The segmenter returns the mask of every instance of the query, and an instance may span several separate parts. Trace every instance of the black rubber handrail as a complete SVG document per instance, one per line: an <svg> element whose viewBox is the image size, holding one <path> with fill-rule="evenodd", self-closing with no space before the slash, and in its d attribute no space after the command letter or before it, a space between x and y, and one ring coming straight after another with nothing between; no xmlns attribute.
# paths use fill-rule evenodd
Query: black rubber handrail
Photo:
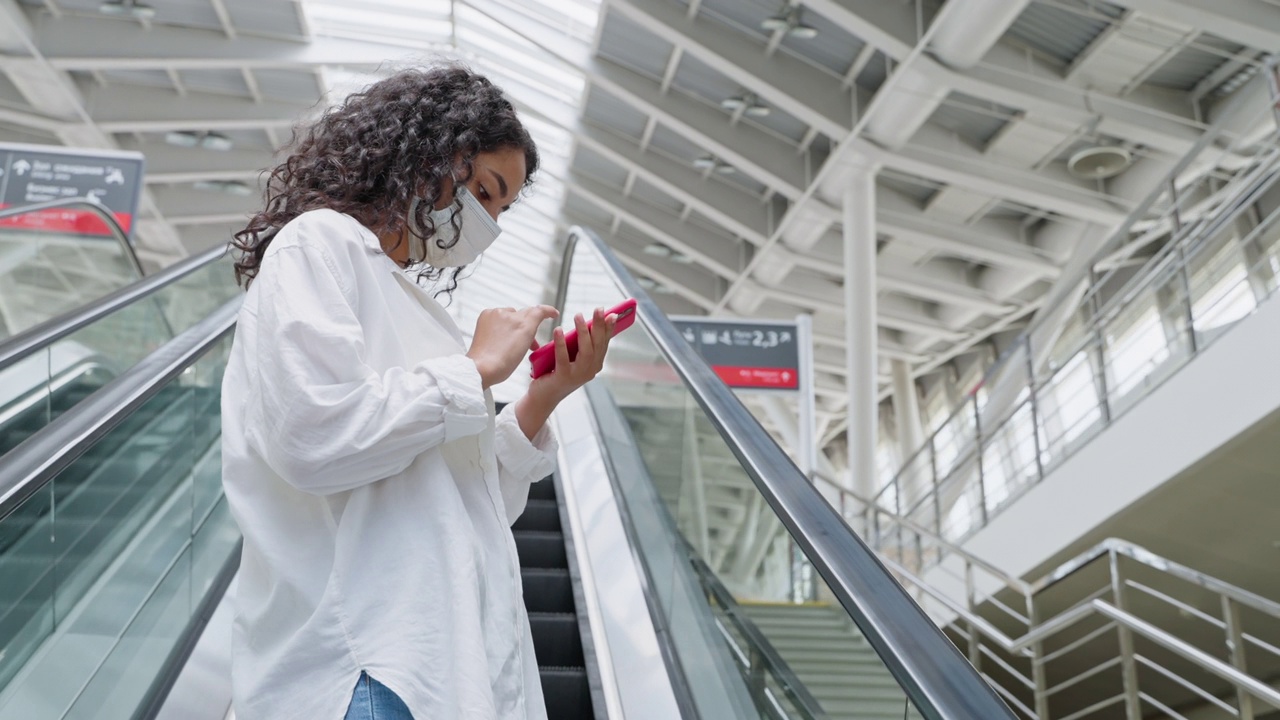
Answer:
<svg viewBox="0 0 1280 720"><path fill-rule="evenodd" d="M145 273L127 233L111 213L101 204L86 197L78 197L24 205L0 209L0 219L18 216L40 211L73 207L77 207L89 210L105 222L140 277L145 277Z"/></svg>
<svg viewBox="0 0 1280 720"><path fill-rule="evenodd" d="M831 506L728 387L712 371L618 259L612 250L591 230L574 226L570 230L559 274L564 284L570 279L573 254L580 239L586 239L600 257L617 288L638 301L638 317L667 361L671 364L785 527L905 692L908 699L927 720L1013 720L1016 716ZM557 304L563 303L568 286L557 288Z"/></svg>
<svg viewBox="0 0 1280 720"><path fill-rule="evenodd" d="M134 303L218 260L227 253L224 247L215 247L166 268L160 272L117 290L89 304L55 317L8 338L0 344L0 370L47 347L51 344L118 310Z"/></svg>
<svg viewBox="0 0 1280 720"><path fill-rule="evenodd" d="M5 454L0 464L0 522L4 519L146 402L160 392L168 383L193 364L210 348L233 331L242 297L237 296L80 402Z"/></svg>

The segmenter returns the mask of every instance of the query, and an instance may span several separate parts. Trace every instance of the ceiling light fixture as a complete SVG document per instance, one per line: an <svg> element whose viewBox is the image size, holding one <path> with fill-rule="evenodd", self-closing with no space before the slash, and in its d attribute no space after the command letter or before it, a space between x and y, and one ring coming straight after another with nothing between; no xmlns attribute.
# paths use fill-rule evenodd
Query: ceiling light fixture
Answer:
<svg viewBox="0 0 1280 720"><path fill-rule="evenodd" d="M693 165L697 168L704 171L712 171L724 175L734 174L737 170L732 166L711 155L704 155L694 160Z"/></svg>
<svg viewBox="0 0 1280 720"><path fill-rule="evenodd" d="M240 196L248 196L254 194L254 188L244 182L235 180L206 180L193 183L194 190L219 192L231 195Z"/></svg>
<svg viewBox="0 0 1280 720"><path fill-rule="evenodd" d="M201 143L201 138L200 134L190 131L170 131L165 134L165 142L169 144L181 147L196 147Z"/></svg>
<svg viewBox="0 0 1280 720"><path fill-rule="evenodd" d="M219 133L213 132L208 132L200 139L200 147L209 150L224 152L229 151L233 148L233 141L228 137Z"/></svg>
<svg viewBox="0 0 1280 720"><path fill-rule="evenodd" d="M220 151L229 151L234 148L234 143L228 136L215 132L179 131L171 131L166 133L164 138L166 143L181 147L194 148L199 147L207 150Z"/></svg>
<svg viewBox="0 0 1280 720"><path fill-rule="evenodd" d="M149 20L155 17L156 11L154 7L136 0L109 0L99 5L99 10L101 14L122 17L128 17L140 20Z"/></svg>
<svg viewBox="0 0 1280 720"><path fill-rule="evenodd" d="M1069 172L1078 177L1095 180L1109 178L1119 174L1129 167L1132 162L1132 155L1126 148L1111 146L1096 146L1083 149L1072 155L1068 161L1067 165Z"/></svg>
<svg viewBox="0 0 1280 720"><path fill-rule="evenodd" d="M787 31L789 28L790 10L789 3L783 5L779 11L763 20L760 25L762 29L770 32Z"/></svg>
<svg viewBox="0 0 1280 720"><path fill-rule="evenodd" d="M672 253L671 249L660 243L654 243L646 246L643 250L643 253L659 257L670 257Z"/></svg>
<svg viewBox="0 0 1280 720"><path fill-rule="evenodd" d="M741 94L727 98L721 101L721 107L727 111L734 112L741 110L746 115L752 117L764 117L770 115L771 109L759 101L758 97L752 93L746 92Z"/></svg>
<svg viewBox="0 0 1280 720"><path fill-rule="evenodd" d="M785 32L792 37L803 39L813 39L819 34L816 27L807 24L802 21L803 6L798 5L792 6L788 2L773 15L768 17L761 22L760 27L764 30L770 32Z"/></svg>

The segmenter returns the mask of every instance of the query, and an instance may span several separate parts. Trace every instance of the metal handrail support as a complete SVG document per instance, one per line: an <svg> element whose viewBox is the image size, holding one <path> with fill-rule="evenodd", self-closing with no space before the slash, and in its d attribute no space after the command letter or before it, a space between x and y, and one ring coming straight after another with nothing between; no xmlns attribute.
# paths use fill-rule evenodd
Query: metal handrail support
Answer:
<svg viewBox="0 0 1280 720"><path fill-rule="evenodd" d="M86 306L72 310L12 336L0 343L0 369L21 360L80 329L185 277L225 255L226 247L215 247L170 266L159 272L115 291Z"/></svg>
<svg viewBox="0 0 1280 720"><path fill-rule="evenodd" d="M808 718L817 719L826 718L827 714L768 639L750 619L744 616L741 607L707 564L687 545L691 565L711 598L724 609L726 615L751 646L752 656L748 661L753 672L758 665L769 668L770 672L777 678L785 693ZM760 657L761 663L753 662L756 655Z"/></svg>
<svg viewBox="0 0 1280 720"><path fill-rule="evenodd" d="M236 297L114 379L11 450L0 464L0 521L8 516L103 437L198 359L203 353L234 330L237 315L242 298Z"/></svg>

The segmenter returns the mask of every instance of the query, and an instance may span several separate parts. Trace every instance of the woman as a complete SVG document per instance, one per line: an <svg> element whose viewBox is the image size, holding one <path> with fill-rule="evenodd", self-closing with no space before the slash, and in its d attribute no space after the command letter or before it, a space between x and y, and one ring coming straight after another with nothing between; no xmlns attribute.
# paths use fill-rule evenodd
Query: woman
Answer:
<svg viewBox="0 0 1280 720"><path fill-rule="evenodd" d="M248 287L223 385L223 475L227 500L244 535L233 646L233 698L238 720L397 718L546 718L510 526L524 509L530 484L550 472L556 446L545 424L557 403L600 371L615 318L596 311L592 330L577 316L581 348L570 363L561 330L555 330L557 369L533 382L525 396L494 419L489 387L509 377L534 343L536 328L557 313L547 306L482 312L469 348L449 314L404 271L456 287L458 272L497 238L497 216L510 207L538 167L537 149L507 99L486 79L458 66L403 72L352 96L303 133L288 158L271 172L264 207L236 237L237 275Z"/></svg>

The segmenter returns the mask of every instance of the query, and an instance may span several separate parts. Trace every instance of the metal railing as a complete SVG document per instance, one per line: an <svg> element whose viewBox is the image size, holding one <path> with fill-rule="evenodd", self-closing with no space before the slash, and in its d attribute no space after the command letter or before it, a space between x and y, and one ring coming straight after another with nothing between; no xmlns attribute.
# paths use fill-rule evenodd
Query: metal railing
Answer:
<svg viewBox="0 0 1280 720"><path fill-rule="evenodd" d="M1280 285L1280 207L1266 208L1258 199L1280 189L1280 151L1273 151L1226 192L1218 192L1194 223L1176 225L1172 239L1126 283L1116 268L1088 289L1083 312L1048 351L1032 345L1030 332L1009 349L983 382L903 465L875 498L876 502L951 540L959 540L986 525L995 514L1040 480L1271 296ZM1178 202L1170 208L1177 223Z"/></svg>
<svg viewBox="0 0 1280 720"><path fill-rule="evenodd" d="M1280 693L1271 685L1280 668L1280 604L1155 554L1129 542L1109 538L1030 583L1002 571L927 528L852 492L820 472L814 477L838 494L838 511L853 522L868 520L881 560L951 634L976 668L1022 716L1036 720L1087 718L1121 705L1127 718L1140 718L1154 711L1171 718L1186 719L1189 709L1200 704L1248 720L1267 708L1280 709Z"/></svg>
<svg viewBox="0 0 1280 720"><path fill-rule="evenodd" d="M779 691L800 714L804 720L825 720L828 715L767 638L745 613L711 568L689 547L690 562L709 599L721 610L716 619L719 630L728 644L758 708L768 708L775 720L791 720L791 716L776 698L774 688L770 684L770 678ZM726 619L732 630L725 624Z"/></svg>

